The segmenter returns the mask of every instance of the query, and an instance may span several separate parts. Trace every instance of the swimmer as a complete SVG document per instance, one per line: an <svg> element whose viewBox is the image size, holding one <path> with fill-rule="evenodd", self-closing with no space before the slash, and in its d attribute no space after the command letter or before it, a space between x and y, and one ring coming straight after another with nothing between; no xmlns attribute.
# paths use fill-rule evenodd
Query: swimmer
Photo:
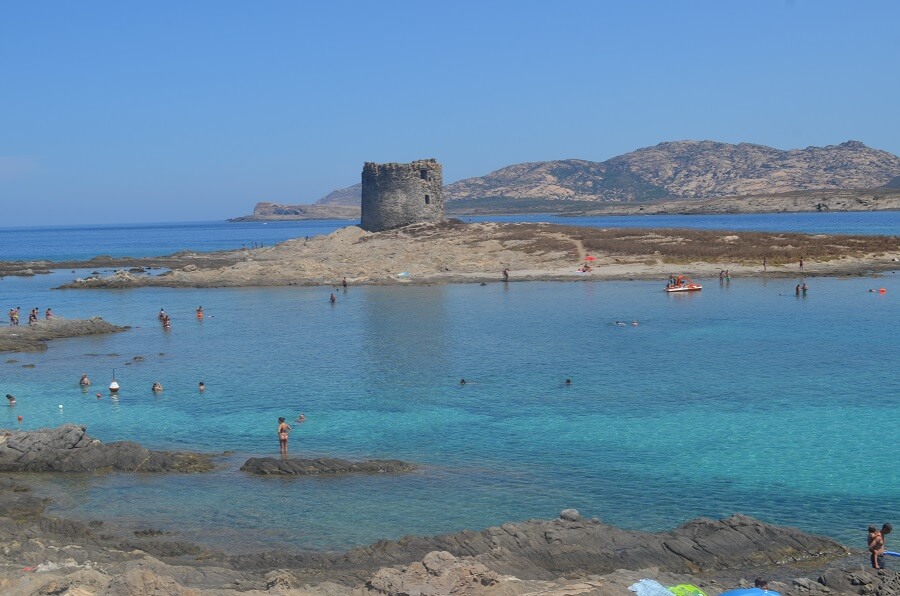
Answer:
<svg viewBox="0 0 900 596"><path fill-rule="evenodd" d="M570 378L566 378L564 384L568 386L572 384L572 380Z"/></svg>
<svg viewBox="0 0 900 596"><path fill-rule="evenodd" d="M619 320L615 321L615 325L620 326L626 326L626 323L621 321L617 321Z"/></svg>
<svg viewBox="0 0 900 596"><path fill-rule="evenodd" d="M161 321L163 321L166 316L167 316L163 308L161 308L158 314L158 319Z"/></svg>
<svg viewBox="0 0 900 596"><path fill-rule="evenodd" d="M196 315L198 319L202 319L204 315L202 306L198 306L198 308L196 310Z"/></svg>
<svg viewBox="0 0 900 596"><path fill-rule="evenodd" d="M162 392L163 390L163 386L158 381L153 383L152 387L152 391L155 392Z"/></svg>
<svg viewBox="0 0 900 596"><path fill-rule="evenodd" d="M15 398L14 396L10 394L6 394L6 398L9 402L9 406L13 406L17 403Z"/></svg>
<svg viewBox="0 0 900 596"><path fill-rule="evenodd" d="M86 374L87 373L83 373L79 382L79 385L83 387L89 386L92 384L91 383Z"/></svg>
<svg viewBox="0 0 900 596"><path fill-rule="evenodd" d="M305 416L303 413L300 413L298 417L296 418L296 422L301 424L305 422L306 421L306 417Z"/></svg>
<svg viewBox="0 0 900 596"><path fill-rule="evenodd" d="M461 378L459 382L459 385L462 386L466 384L467 383L465 379L463 378Z"/></svg>
<svg viewBox="0 0 900 596"><path fill-rule="evenodd" d="M205 383L202 381L200 381L198 387L198 388L200 392L204 392L205 390Z"/></svg>
<svg viewBox="0 0 900 596"><path fill-rule="evenodd" d="M635 320L633 320L631 324L633 326L637 326L640 324Z"/></svg>

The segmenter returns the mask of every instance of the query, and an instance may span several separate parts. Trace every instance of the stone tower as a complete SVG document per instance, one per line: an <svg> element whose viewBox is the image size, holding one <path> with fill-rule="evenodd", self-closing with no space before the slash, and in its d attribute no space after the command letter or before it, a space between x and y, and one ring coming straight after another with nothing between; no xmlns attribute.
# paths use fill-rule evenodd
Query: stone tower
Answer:
<svg viewBox="0 0 900 596"><path fill-rule="evenodd" d="M361 227L368 231L380 231L399 227L415 223L443 221L444 213L442 191L442 166L434 159L426 159L404 164L398 163L379 164L371 162L365 162L362 175Z"/></svg>

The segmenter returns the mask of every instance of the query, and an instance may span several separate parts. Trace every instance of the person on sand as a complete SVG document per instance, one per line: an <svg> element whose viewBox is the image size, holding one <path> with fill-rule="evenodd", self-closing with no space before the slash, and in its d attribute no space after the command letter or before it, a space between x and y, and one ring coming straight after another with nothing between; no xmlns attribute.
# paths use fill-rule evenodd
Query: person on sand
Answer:
<svg viewBox="0 0 900 596"><path fill-rule="evenodd" d="M6 398L8 401L9 406L13 406L17 403L15 398L14 396L10 394L6 394Z"/></svg>
<svg viewBox="0 0 900 596"><path fill-rule="evenodd" d="M343 277L342 282L342 287L347 290L348 284L346 277Z"/></svg>
<svg viewBox="0 0 900 596"><path fill-rule="evenodd" d="M767 590L769 589L768 585L768 581L759 577L754 580L754 587L763 590Z"/></svg>
<svg viewBox="0 0 900 596"><path fill-rule="evenodd" d="M799 271L803 271L804 265L804 263L803 258L800 258L799 261Z"/></svg>
<svg viewBox="0 0 900 596"><path fill-rule="evenodd" d="M92 384L87 376L86 373L83 373L79 382L79 385L83 387L89 386Z"/></svg>
<svg viewBox="0 0 900 596"><path fill-rule="evenodd" d="M152 387L152 391L155 393L162 392L163 390L163 386L157 381L153 383Z"/></svg>
<svg viewBox="0 0 900 596"><path fill-rule="evenodd" d="M875 526L869 526L868 543L868 549L870 552L870 560L873 569L884 569L884 557L886 549L885 540L885 536L893 531L891 523L885 523L879 532Z"/></svg>
<svg viewBox="0 0 900 596"><path fill-rule="evenodd" d="M504 268L502 272L503 279L504 283L509 281L509 272L508 268Z"/></svg>
<svg viewBox="0 0 900 596"><path fill-rule="evenodd" d="M284 457L288 455L288 441L289 433L292 429L285 421L285 417L279 417L278 435L279 439L280 451L281 456Z"/></svg>
<svg viewBox="0 0 900 596"><path fill-rule="evenodd" d="M48 307L45 312L45 320L50 320L53 318L53 314L51 308Z"/></svg>

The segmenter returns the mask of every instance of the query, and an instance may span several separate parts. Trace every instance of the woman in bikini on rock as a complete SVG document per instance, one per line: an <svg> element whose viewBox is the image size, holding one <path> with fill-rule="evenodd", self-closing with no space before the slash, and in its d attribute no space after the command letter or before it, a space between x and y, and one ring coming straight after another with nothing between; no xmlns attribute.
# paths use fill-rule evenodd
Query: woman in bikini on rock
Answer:
<svg viewBox="0 0 900 596"><path fill-rule="evenodd" d="M280 453L282 457L286 457L288 453L288 441L289 433L292 429L285 421L285 417L279 417L278 435L280 447Z"/></svg>

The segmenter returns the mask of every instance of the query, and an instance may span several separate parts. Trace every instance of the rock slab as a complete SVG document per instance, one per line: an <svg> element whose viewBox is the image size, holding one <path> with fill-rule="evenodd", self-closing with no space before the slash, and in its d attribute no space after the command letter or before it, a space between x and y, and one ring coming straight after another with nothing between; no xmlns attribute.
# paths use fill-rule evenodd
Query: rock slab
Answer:
<svg viewBox="0 0 900 596"><path fill-rule="evenodd" d="M330 475L363 474L396 474L412 472L418 468L415 464L398 460L384 460L378 459L355 462L336 458L294 458L282 459L271 457L264 458L249 458L240 469L246 472L263 475L298 475L307 476Z"/></svg>
<svg viewBox="0 0 900 596"><path fill-rule="evenodd" d="M209 471L214 467L208 455L200 454L151 451L132 441L104 443L89 436L84 426L66 424L56 428L27 431L5 430L0 437L0 472L87 472L110 471L172 472L198 472Z"/></svg>
<svg viewBox="0 0 900 596"><path fill-rule="evenodd" d="M0 351L31 352L45 351L47 347L44 342L52 339L113 333L129 329L129 327L118 326L105 321L100 317L93 317L89 319L67 319L55 318L48 320L40 320L30 325L23 324L18 326L0 327ZM28 313L22 313L26 318Z"/></svg>

